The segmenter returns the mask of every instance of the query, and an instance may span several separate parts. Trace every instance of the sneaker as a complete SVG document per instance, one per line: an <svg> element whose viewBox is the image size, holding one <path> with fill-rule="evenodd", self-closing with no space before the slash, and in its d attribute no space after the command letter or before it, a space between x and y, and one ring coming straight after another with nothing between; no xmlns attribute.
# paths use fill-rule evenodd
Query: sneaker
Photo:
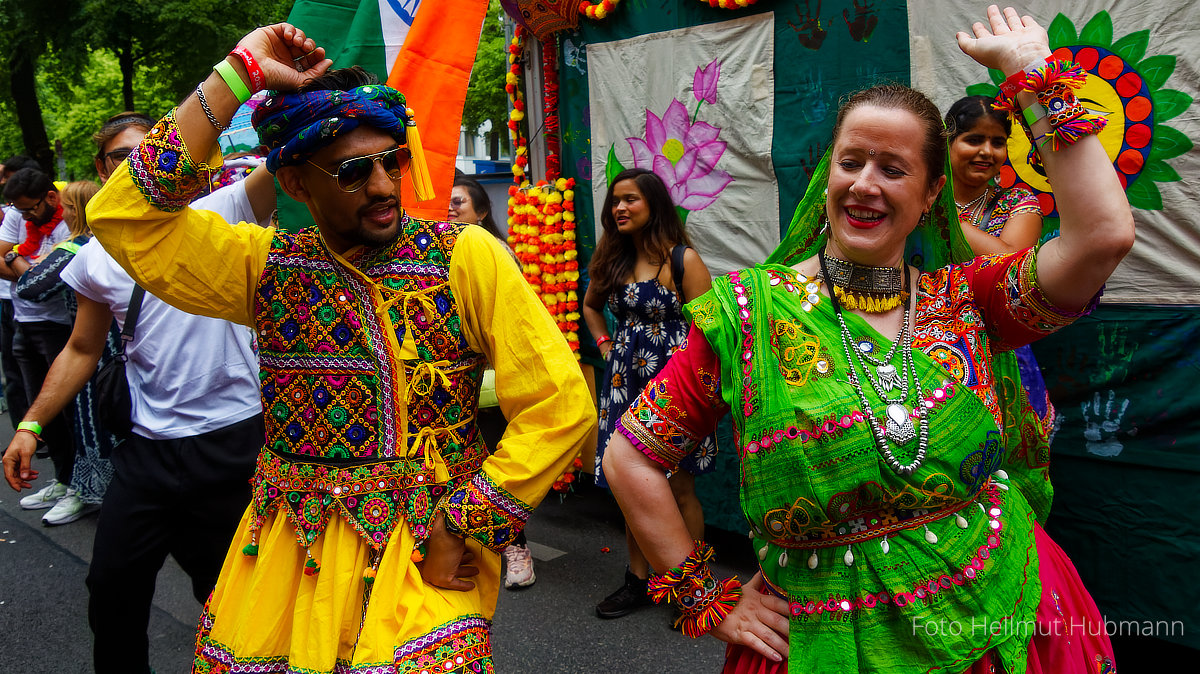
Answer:
<svg viewBox="0 0 1200 674"><path fill-rule="evenodd" d="M49 484L38 491L21 499L19 503L22 508L28 510L33 510L51 508L63 497L67 494L68 488L67 486L53 479Z"/></svg>
<svg viewBox="0 0 1200 674"><path fill-rule="evenodd" d="M91 504L83 502L78 496L74 489L68 489L66 494L43 516L42 523L46 526L53 526L65 524L76 521L82 517L99 509L99 504Z"/></svg>
<svg viewBox="0 0 1200 674"><path fill-rule="evenodd" d="M534 571L532 554L527 546L513 544L508 546L504 550L504 555L506 562L505 589L518 589L528 587L534 584L536 579Z"/></svg>
<svg viewBox="0 0 1200 674"><path fill-rule="evenodd" d="M596 614L601 618L609 619L622 617L641 607L650 606L652 602L647 593L647 580L638 578L627 569L625 573L625 584L596 605Z"/></svg>

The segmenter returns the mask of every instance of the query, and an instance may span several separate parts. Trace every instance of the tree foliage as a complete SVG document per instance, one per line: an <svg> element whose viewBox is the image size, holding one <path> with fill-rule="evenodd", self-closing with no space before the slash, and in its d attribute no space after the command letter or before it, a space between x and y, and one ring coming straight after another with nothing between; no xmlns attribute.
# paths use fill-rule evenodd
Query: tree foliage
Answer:
<svg viewBox="0 0 1200 674"><path fill-rule="evenodd" d="M505 134L508 114L505 86L505 77L508 67L508 51L502 21L503 11L498 0L491 0L484 22L467 92L462 121L463 126L469 134L476 134L486 121L491 121L491 129L493 133Z"/></svg>
<svg viewBox="0 0 1200 674"><path fill-rule="evenodd" d="M0 34L9 48L9 67L0 69L0 160L14 153L36 154L46 164L49 147L56 139L63 142L70 177L76 178L92 176L90 136L104 119L124 109L136 109L152 115L162 114L206 77L213 63L224 57L240 37L257 26L285 20L293 0L240 0L234 4L223 0L101 0L0 0ZM28 59L36 78L35 86L11 86L24 62L14 58Z"/></svg>

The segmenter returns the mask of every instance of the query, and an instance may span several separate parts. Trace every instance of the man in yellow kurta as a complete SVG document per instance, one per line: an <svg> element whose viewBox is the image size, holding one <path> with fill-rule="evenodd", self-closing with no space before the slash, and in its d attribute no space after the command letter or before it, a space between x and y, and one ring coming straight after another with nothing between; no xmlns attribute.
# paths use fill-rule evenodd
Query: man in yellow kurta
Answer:
<svg viewBox="0 0 1200 674"><path fill-rule="evenodd" d="M492 672L489 628L498 595L500 551L520 532L532 509L571 461L596 421L588 390L562 335L494 238L479 227L411 220L400 207L400 181L410 162L418 194L430 194L418 137L401 94L365 79L362 70L331 71L320 49L291 25L260 28L239 42L250 58L232 55L178 108L162 120L89 206L89 219L101 243L148 291L185 310L251 325L258 334L266 436L254 479L254 495L201 621L193 671ZM195 159L205 155L250 87L275 91L255 112L255 125L270 151L268 165L288 195L307 204L317 226L293 234L236 222L186 207L212 167ZM489 455L473 423L484 363L496 368L497 395L510 426L494 454Z"/></svg>

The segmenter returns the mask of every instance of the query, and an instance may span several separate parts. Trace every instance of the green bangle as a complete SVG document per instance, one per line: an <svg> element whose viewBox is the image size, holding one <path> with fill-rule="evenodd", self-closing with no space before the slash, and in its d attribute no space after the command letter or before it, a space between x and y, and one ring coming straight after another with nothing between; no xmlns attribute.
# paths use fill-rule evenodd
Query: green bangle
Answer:
<svg viewBox="0 0 1200 674"><path fill-rule="evenodd" d="M1034 102L1030 106L1023 109L1023 115L1027 125L1031 128L1038 121L1047 117L1047 111L1040 103Z"/></svg>
<svg viewBox="0 0 1200 674"><path fill-rule="evenodd" d="M250 98L252 94L247 86L227 60L222 60L213 66L213 70L218 73L238 100L239 104L245 103Z"/></svg>
<svg viewBox="0 0 1200 674"><path fill-rule="evenodd" d="M42 433L42 428L41 424L35 421L23 421L18 424L17 430L25 430L31 432L35 435L40 437Z"/></svg>

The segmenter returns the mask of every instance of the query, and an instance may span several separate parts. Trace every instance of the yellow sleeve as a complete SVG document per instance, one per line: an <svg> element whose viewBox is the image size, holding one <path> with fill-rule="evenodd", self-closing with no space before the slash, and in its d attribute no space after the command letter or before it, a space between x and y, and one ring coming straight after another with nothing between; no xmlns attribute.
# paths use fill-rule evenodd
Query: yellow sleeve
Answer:
<svg viewBox="0 0 1200 674"><path fill-rule="evenodd" d="M470 226L459 236L450 263L450 284L456 298L465 335L471 348L486 355L495 369L496 394L509 426L494 453L484 462L481 472L457 491L444 497L440 506L455 529L473 537L492 549L500 550L519 533L529 515L584 446L597 422L597 415L579 364L548 312L495 238L479 227Z"/></svg>
<svg viewBox="0 0 1200 674"><path fill-rule="evenodd" d="M207 182L206 166L194 162L174 130L174 114L167 114L87 206L88 222L100 243L131 276L151 294L184 311L248 325L252 324L255 287L264 269L274 230L249 223L230 224L215 212L190 209L187 205ZM173 150L174 164L163 159Z"/></svg>

